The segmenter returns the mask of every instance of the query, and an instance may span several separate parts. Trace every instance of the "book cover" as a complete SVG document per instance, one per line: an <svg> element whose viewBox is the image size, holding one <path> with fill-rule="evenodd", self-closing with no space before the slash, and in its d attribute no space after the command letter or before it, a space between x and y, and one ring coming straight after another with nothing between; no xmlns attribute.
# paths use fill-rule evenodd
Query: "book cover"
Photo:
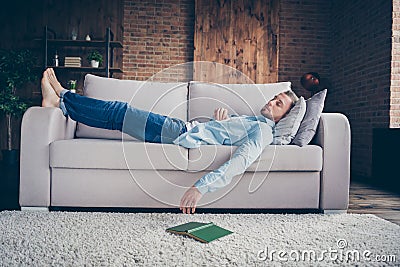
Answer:
<svg viewBox="0 0 400 267"><path fill-rule="evenodd" d="M167 232L189 236L195 239L204 243L208 243L212 241L222 237L233 233L233 232L218 226L211 222L209 223L191 222L183 224L173 227L166 229Z"/></svg>

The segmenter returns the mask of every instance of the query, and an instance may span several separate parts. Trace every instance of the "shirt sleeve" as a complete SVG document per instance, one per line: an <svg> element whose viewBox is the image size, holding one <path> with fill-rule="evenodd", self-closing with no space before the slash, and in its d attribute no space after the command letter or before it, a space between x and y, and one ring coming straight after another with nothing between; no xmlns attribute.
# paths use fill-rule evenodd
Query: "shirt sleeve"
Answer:
<svg viewBox="0 0 400 267"><path fill-rule="evenodd" d="M272 133L272 129L268 124L263 124L256 128L256 130L249 134L247 140L238 147L232 156L231 159L226 162L217 169L205 175L193 185L203 194L209 192L213 192L224 187L229 184L234 176L243 174L248 167L259 157L266 146L272 143L273 138Z"/></svg>

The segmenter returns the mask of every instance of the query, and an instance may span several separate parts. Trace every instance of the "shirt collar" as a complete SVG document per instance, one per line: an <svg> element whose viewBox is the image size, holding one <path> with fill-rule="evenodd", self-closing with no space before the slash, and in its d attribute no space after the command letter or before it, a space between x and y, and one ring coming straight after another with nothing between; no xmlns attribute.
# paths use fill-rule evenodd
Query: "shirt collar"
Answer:
<svg viewBox="0 0 400 267"><path fill-rule="evenodd" d="M264 122L268 124L272 127L276 126L275 125L275 122L261 115L259 115L258 117L257 115L257 120Z"/></svg>

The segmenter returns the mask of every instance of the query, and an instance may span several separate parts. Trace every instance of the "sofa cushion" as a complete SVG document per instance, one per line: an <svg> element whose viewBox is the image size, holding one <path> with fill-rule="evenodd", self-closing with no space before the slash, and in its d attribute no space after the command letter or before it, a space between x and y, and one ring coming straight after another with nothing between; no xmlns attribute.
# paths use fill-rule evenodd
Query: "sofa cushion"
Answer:
<svg viewBox="0 0 400 267"><path fill-rule="evenodd" d="M181 119L187 121L187 83L148 82L146 81L121 80L117 79L100 77L94 75L86 74L83 91L85 96L91 97L103 100L114 100L127 102L134 107ZM92 138L121 139L123 134L117 130L110 130L93 128L80 123L78 123L76 136L82 138ZM124 140L136 140L125 134L124 134Z"/></svg>
<svg viewBox="0 0 400 267"><path fill-rule="evenodd" d="M130 141L91 139L73 139L71 140L64 140L56 141L50 144L50 166L54 168L108 169L113 169L160 170L187 170L187 160L188 154L187 149L176 145L147 143L136 141Z"/></svg>
<svg viewBox="0 0 400 267"><path fill-rule="evenodd" d="M324 89L313 96L306 101L306 112L294 139L293 138L292 143L299 146L303 146L309 144L313 138L316 132L322 111L323 111L325 98L327 93L327 89Z"/></svg>
<svg viewBox="0 0 400 267"><path fill-rule="evenodd" d="M260 115L261 108L271 99L276 95L285 91L291 90L291 82L285 82L266 84L217 84L201 82L189 82L189 101L188 118L189 120L208 121L213 115L214 110L219 107L226 108L229 114L250 115Z"/></svg>
<svg viewBox="0 0 400 267"><path fill-rule="evenodd" d="M282 146L278 145L271 145L266 147L260 156L246 171L322 171L322 157L323 152L321 146L309 145L302 147L291 145ZM199 171L204 170L211 171L216 169L229 159L236 149L238 147L232 146L219 146L205 145L195 149L189 149L189 162L188 167L189 171Z"/></svg>
<svg viewBox="0 0 400 267"><path fill-rule="evenodd" d="M305 114L306 110L306 104L304 98L300 96L300 98L295 105L286 116L281 119L276 125L274 129L273 138L273 144L280 145L285 145L290 144L297 132L299 128L301 122Z"/></svg>

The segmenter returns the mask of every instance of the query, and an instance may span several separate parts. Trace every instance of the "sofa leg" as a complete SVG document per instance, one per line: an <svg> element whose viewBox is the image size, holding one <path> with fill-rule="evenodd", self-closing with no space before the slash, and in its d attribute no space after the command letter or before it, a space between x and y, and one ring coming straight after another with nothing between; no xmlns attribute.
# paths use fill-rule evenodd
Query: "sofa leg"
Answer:
<svg viewBox="0 0 400 267"><path fill-rule="evenodd" d="M47 212L49 211L49 208L47 207L31 207L21 206L21 211L32 211Z"/></svg>
<svg viewBox="0 0 400 267"><path fill-rule="evenodd" d="M332 210L326 209L328 210L323 210L321 211L325 214L343 214L347 213L347 210Z"/></svg>

